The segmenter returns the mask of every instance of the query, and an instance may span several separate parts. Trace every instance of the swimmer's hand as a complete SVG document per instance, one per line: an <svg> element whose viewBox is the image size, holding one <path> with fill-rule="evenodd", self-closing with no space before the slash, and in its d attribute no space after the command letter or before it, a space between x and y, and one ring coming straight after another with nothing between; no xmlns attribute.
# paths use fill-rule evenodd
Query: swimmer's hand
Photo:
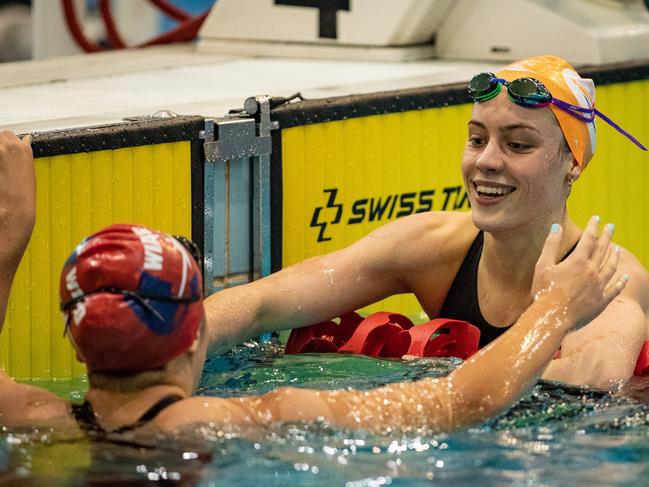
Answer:
<svg viewBox="0 0 649 487"><path fill-rule="evenodd" d="M31 233L35 219L35 201L36 187L34 165L30 136L26 136L20 139L11 131L1 131L0 136L0 197L0 218L3 246L14 247L21 257Z"/></svg>
<svg viewBox="0 0 649 487"><path fill-rule="evenodd" d="M619 247L611 244L614 226L608 223L598 237L599 217L592 217L573 252L563 261L559 263L563 229L556 223L547 238L540 257L536 265L532 288L532 295L534 299L546 293L558 293L562 302L565 306L567 315L574 328L578 328L590 322L602 312L614 298L618 296L627 284L628 276L615 277L620 255Z"/></svg>
<svg viewBox="0 0 649 487"><path fill-rule="evenodd" d="M31 145L31 139L28 135L21 140L11 131L0 131L0 284L0 332L3 322L9 293L14 276L30 238L35 221L36 195L36 186L34 164Z"/></svg>

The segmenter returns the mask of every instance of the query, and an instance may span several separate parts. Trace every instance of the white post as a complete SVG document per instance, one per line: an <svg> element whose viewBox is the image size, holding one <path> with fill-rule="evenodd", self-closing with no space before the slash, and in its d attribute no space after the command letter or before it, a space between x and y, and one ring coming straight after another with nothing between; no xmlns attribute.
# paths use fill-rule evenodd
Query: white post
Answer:
<svg viewBox="0 0 649 487"><path fill-rule="evenodd" d="M125 43L129 46L133 46L145 42L156 36L159 31L160 25L160 16L159 11L148 2L144 1L122 0L112 1L113 7L113 15L117 28Z"/></svg>
<svg viewBox="0 0 649 487"><path fill-rule="evenodd" d="M61 2L50 0L32 0L32 34L33 38L32 55L33 59L38 59L82 53L82 49L78 46L70 34L66 22ZM78 18L81 26L85 17L85 0L74 0Z"/></svg>

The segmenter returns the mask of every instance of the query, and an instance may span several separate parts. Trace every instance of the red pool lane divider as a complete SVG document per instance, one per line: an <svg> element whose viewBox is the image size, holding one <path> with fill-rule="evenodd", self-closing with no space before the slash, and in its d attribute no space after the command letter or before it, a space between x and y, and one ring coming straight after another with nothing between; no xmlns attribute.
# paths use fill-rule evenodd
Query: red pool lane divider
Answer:
<svg viewBox="0 0 649 487"><path fill-rule="evenodd" d="M400 358L405 355L428 357L444 357L453 356L466 359L478 350L480 334L479 329L467 322L453 319L438 318L416 326L406 317L397 313L377 312L364 319L356 313L348 313L340 317L340 324L328 321L292 330L285 348L285 353L292 354L315 352L326 353L349 353L388 358Z"/></svg>
<svg viewBox="0 0 649 487"><path fill-rule="evenodd" d="M634 372L634 375L644 377L649 377L649 340L646 340L644 343L638 358Z"/></svg>
<svg viewBox="0 0 649 487"><path fill-rule="evenodd" d="M465 360L479 349L480 330L466 321L438 318L420 325L415 325L406 317L398 313L378 312L363 319L356 311L341 315L339 324L333 321L327 321L292 330L285 348L285 354L314 353L348 353L387 358L400 358L406 355L424 357L458 357ZM637 360L634 375L638 376L649 377L649 339L644 344ZM557 359L561 357L560 348L553 357Z"/></svg>

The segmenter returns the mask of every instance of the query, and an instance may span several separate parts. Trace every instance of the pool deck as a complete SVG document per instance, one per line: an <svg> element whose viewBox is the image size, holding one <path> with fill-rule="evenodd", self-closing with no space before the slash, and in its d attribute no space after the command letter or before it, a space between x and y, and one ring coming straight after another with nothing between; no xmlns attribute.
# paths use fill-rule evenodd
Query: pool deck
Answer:
<svg viewBox="0 0 649 487"><path fill-rule="evenodd" d="M287 96L300 91L305 98L319 98L394 90L466 81L474 73L498 68L501 64L460 62L436 60L409 62L371 62L249 57L199 52L193 45L174 45L144 49L101 53L4 64L0 65L0 129L9 129L19 133L52 131L117 123L126 117L149 115L161 110L169 110L182 115L222 116L232 109L241 108L246 97L260 95Z"/></svg>

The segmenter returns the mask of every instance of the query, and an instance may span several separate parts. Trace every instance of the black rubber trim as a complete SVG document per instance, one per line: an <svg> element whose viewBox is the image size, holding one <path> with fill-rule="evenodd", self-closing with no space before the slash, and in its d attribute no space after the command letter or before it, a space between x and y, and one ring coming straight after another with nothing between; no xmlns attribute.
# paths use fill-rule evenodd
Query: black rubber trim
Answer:
<svg viewBox="0 0 649 487"><path fill-rule="evenodd" d="M204 209L205 205L204 196L204 159L203 140L199 139L190 140L191 186L192 214L191 220L192 236L191 234L192 241L196 243L200 250L203 257L205 255L204 236L204 231L205 227L204 220ZM201 271L204 272L204 262L201 262ZM205 127L203 122L202 127Z"/></svg>
<svg viewBox="0 0 649 487"><path fill-rule="evenodd" d="M99 127L83 128L32 134L32 147L35 157L46 157L69 154L107 150L187 140L197 140L199 136L199 131L204 129L204 118L197 116L183 116L170 119L139 121L135 122L127 121L117 124Z"/></svg>
<svg viewBox="0 0 649 487"><path fill-rule="evenodd" d="M385 92L318 99L289 103L275 108L271 113L271 119L278 122L282 129L292 127L374 115L402 112L453 105L457 105L472 102L466 90L466 84L451 84Z"/></svg>
<svg viewBox="0 0 649 487"><path fill-rule="evenodd" d="M456 105L473 102L467 93L466 82L384 92L309 100L284 104L272 110L270 119L279 122L281 129L292 127L367 116L410 111L422 109ZM579 73L584 77L592 78L596 85L603 85L649 79L649 60L644 60L595 66L583 66L578 68Z"/></svg>
<svg viewBox="0 0 649 487"><path fill-rule="evenodd" d="M281 269L283 265L282 258L283 260L282 245L283 241L282 237L283 227L283 189L282 166L282 142L281 131L271 131L272 143L272 151L270 161L270 168L271 228L271 272L275 272Z"/></svg>
<svg viewBox="0 0 649 487"><path fill-rule="evenodd" d="M594 80L596 86L649 79L649 59L638 61L634 61L619 63L613 63L600 66L582 66L577 69L582 77L591 78Z"/></svg>

